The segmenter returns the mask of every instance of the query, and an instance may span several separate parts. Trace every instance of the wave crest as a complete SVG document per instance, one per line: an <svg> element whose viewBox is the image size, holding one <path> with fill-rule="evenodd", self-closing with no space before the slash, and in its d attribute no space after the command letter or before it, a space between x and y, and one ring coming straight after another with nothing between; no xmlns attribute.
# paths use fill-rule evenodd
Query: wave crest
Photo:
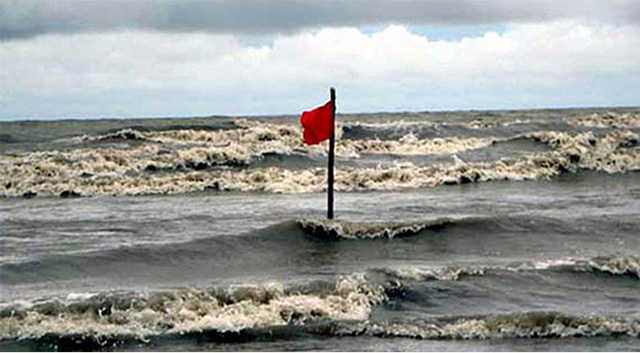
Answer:
<svg viewBox="0 0 640 353"><path fill-rule="evenodd" d="M478 317L449 318L426 320L410 322L366 322L352 325L346 324L337 329L336 333L340 335L366 335L382 337L402 337L420 339L485 339L518 338L580 337L625 335L640 337L640 320L598 316L572 316L550 312L533 312L533 313L490 315Z"/></svg>
<svg viewBox="0 0 640 353"><path fill-rule="evenodd" d="M385 238L390 239L397 237L416 234L427 229L440 229L453 222L449 219L445 219L423 222L401 223L361 223L342 221L304 219L297 222L300 227L305 233L318 237L329 239L366 239Z"/></svg>
<svg viewBox="0 0 640 353"><path fill-rule="evenodd" d="M397 280L424 281L442 280L447 281L455 281L467 276L481 276L494 271L512 271L517 272L540 271L565 271L581 273L586 272L595 272L615 276L628 276L640 278L640 258L632 256L626 257L599 257L588 259L578 259L570 258L521 262L504 265L455 265L440 267L434 267L412 266L377 268L370 270L374 273L379 273Z"/></svg>
<svg viewBox="0 0 640 353"><path fill-rule="evenodd" d="M149 295L101 295L64 302L57 300L23 309L14 307L4 308L0 320L0 340L15 339L33 339L53 334L58 336L79 335L110 337L121 335L134 336L140 339L154 335L175 334L213 330L224 332L237 332L244 329L303 323L320 319L341 320L365 320L369 315L372 306L380 303L386 299L383 287L366 281L362 276L353 275L341 278L336 281L333 291L327 294L303 294L286 292L282 284L230 287L225 289L201 290L193 288Z"/></svg>
<svg viewBox="0 0 640 353"><path fill-rule="evenodd" d="M543 260L509 265L507 269L519 271L540 270L568 270L576 272L598 272L610 275L623 276L630 276L640 278L640 257L632 256L624 257L598 257L587 259L572 258L551 260Z"/></svg>
<svg viewBox="0 0 640 353"><path fill-rule="evenodd" d="M255 191L285 193L320 192L326 188L326 172L325 168L292 169L273 167L243 168L268 153L290 153L303 147L297 128L258 125L245 129L205 131L200 134L236 134L240 142L234 142L233 138L203 145L173 146L162 144L151 144L129 149L83 149L67 151L52 151L0 156L0 196L71 195L91 196L98 195L170 194L211 190ZM640 136L632 131L614 131L607 134L584 133L572 134L566 132L548 131L521 136L550 145L553 150L511 159L501 159L497 161L467 163L455 157L455 162L422 167L407 163L391 167L363 168L336 168L336 191L392 190L499 180L532 180L547 179L565 172L577 172L584 169L615 173L640 170ZM462 140L433 140L417 142L408 139L403 142L372 141L362 142L344 140L339 146L350 153L363 153L367 151L391 152L403 150L415 152L441 145L446 149L475 148L494 140ZM277 133L278 138L260 140L260 129ZM193 131L163 131L143 134L176 134L187 136ZM324 150L321 146L310 146L302 151L311 154Z"/></svg>
<svg viewBox="0 0 640 353"><path fill-rule="evenodd" d="M636 113L627 113L606 112L602 113L594 113L590 115L571 119L569 121L570 124L576 126L607 128L640 128L640 114Z"/></svg>
<svg viewBox="0 0 640 353"><path fill-rule="evenodd" d="M610 259L604 258L596 259L588 262L588 265L594 270L614 275L628 275L640 278L640 257L625 257L623 258L614 258Z"/></svg>
<svg viewBox="0 0 640 353"><path fill-rule="evenodd" d="M485 274L486 268L484 267L462 266L450 266L434 268L412 266L407 267L391 268L375 269L375 271L392 277L401 280L426 281L438 280L451 281L455 281L465 276L477 276Z"/></svg>

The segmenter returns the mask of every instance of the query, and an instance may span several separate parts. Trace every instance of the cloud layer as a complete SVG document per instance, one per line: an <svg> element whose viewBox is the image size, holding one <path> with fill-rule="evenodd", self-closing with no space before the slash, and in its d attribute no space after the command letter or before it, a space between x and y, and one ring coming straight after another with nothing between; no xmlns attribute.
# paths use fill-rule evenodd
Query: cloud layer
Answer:
<svg viewBox="0 0 640 353"><path fill-rule="evenodd" d="M1 86L2 118L20 117L143 116L226 114L262 114L295 113L325 99L327 86L337 86L342 112L518 107L620 105L640 104L640 63L640 26L591 25L565 21L551 23L510 25L502 33L488 32L481 36L452 41L435 41L411 32L406 26L392 25L370 34L354 27L332 28L277 37L269 44L251 46L240 36L197 33L182 34L136 31L44 36L27 41L10 41L3 44L0 59L0 81L8 83Z"/></svg>
<svg viewBox="0 0 640 353"><path fill-rule="evenodd" d="M115 1L93 0L31 0L0 0L0 40L22 39L50 33L76 33L133 29L183 33L189 32L257 34L290 33L307 28L319 28L325 26L349 26L382 25L397 23L412 25L431 25L511 23L528 23L556 20L582 20L617 23L637 23L640 18L640 2L628 0L440 0L327 0L320 1L300 0L205 0L179 1L123 0Z"/></svg>

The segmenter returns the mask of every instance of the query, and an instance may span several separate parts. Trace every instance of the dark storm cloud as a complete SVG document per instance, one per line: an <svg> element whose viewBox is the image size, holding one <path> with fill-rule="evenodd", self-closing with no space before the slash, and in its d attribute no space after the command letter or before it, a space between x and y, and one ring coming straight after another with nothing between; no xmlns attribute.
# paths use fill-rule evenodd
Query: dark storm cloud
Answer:
<svg viewBox="0 0 640 353"><path fill-rule="evenodd" d="M390 23L421 24L483 24L505 22L534 22L565 18L593 20L620 23L637 22L640 18L640 1L622 0L576 0L572 1L554 0L426 0L420 1L398 0L263 0L167 1L94 0L74 1L68 0L46 1L0 0L0 40L27 38L49 33L68 33L131 29L142 29L173 32L247 33L252 34L284 33L311 27L346 25L374 25Z"/></svg>

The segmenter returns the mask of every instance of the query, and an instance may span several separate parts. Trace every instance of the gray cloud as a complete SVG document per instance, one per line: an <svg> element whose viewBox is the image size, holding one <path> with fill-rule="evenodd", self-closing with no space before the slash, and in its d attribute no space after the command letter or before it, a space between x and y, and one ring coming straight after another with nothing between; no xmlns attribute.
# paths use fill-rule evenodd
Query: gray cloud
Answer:
<svg viewBox="0 0 640 353"><path fill-rule="evenodd" d="M428 0L421 1L399 0L243 0L193 1L71 0L44 1L0 0L0 40L22 39L50 33L67 33L90 32L129 29L138 29L168 32L195 32L261 34L294 32L301 29L325 26L349 26L378 25L392 23L415 24L484 24L514 22L535 22L560 19L572 19L620 23L637 23L640 18L640 1L622 0L577 0L573 1L551 0Z"/></svg>

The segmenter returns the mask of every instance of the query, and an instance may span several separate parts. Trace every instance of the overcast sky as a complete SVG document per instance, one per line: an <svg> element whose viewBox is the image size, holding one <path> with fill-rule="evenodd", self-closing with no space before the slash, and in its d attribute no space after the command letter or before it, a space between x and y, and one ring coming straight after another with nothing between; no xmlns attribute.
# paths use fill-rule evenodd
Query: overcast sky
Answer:
<svg viewBox="0 0 640 353"><path fill-rule="evenodd" d="M329 85L338 90L338 110L348 112L640 105L640 0L425 0L421 1L385 0L316 1L306 0L160 1L42 1L0 0L0 120L28 119L218 115L294 114L325 101Z"/></svg>

